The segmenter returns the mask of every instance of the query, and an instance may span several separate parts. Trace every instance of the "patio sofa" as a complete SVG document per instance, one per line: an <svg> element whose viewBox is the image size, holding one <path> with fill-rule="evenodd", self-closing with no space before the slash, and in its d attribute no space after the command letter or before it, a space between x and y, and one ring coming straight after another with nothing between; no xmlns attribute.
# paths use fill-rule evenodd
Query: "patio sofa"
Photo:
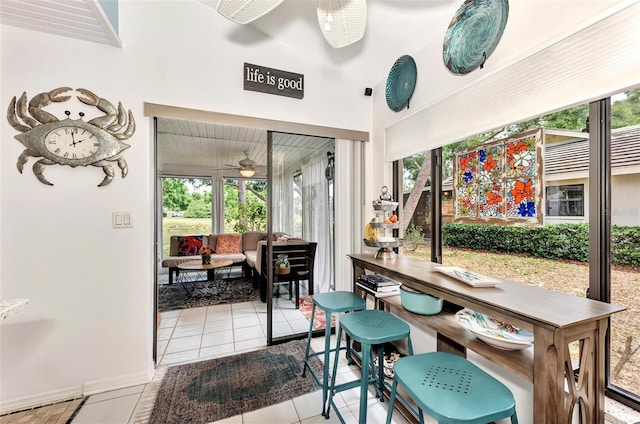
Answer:
<svg viewBox="0 0 640 424"><path fill-rule="evenodd" d="M173 284L174 278L174 273L177 278L179 270L178 265L189 261L198 260L202 260L199 254L199 248L203 246L211 246L215 253L211 255L213 260L224 259L232 260L234 265L242 266L245 273L252 273L252 269L247 263L247 255L255 259L258 242L266 237L266 233L257 231L250 231L243 233L234 233L199 235L175 235L170 237L169 255L162 260L162 267L169 268L169 285Z"/></svg>

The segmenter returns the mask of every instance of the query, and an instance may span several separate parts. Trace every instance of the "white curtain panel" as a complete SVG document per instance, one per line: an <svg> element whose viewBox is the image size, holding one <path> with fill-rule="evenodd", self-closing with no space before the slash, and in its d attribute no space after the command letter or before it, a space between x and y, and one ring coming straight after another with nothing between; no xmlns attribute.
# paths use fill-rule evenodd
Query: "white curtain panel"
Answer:
<svg viewBox="0 0 640 424"><path fill-rule="evenodd" d="M280 207L278 211L279 228L282 228L279 230L289 235L293 236L294 231L293 212L293 175L289 174L280 181Z"/></svg>
<svg viewBox="0 0 640 424"><path fill-rule="evenodd" d="M351 253L362 253L362 206L363 202L362 175L362 142L342 139L335 139L335 146L335 267L336 279L335 286L336 290L342 290L351 291L353 283L352 278L352 264L347 255Z"/></svg>
<svg viewBox="0 0 640 424"><path fill-rule="evenodd" d="M329 291L331 274L330 259L329 218L328 185L325 175L325 170L328 164L326 156L313 158L309 163L302 165L303 201L303 238L309 241L318 243L315 259L315 283L314 292L318 293Z"/></svg>
<svg viewBox="0 0 640 424"><path fill-rule="evenodd" d="M224 207L225 209L224 200L224 178L221 176L213 176L212 177L212 233L215 234L225 233L225 214Z"/></svg>

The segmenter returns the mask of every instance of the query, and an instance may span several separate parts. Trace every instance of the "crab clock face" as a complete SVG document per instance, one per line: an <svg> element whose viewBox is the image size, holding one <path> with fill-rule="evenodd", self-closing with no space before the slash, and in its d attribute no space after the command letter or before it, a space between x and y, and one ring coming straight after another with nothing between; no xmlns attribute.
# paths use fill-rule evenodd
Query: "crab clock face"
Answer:
<svg viewBox="0 0 640 424"><path fill-rule="evenodd" d="M101 144L94 134L86 129L75 126L63 126L48 132L44 139L44 144L48 151L58 157L70 160L79 160L89 158L96 154Z"/></svg>
<svg viewBox="0 0 640 424"><path fill-rule="evenodd" d="M54 115L42 109L53 102L65 102L71 99L72 95L64 95L73 89L69 87L60 87L47 92L43 92L28 100L25 91L19 98L13 97L7 111L7 118L11 126L21 133L14 136L25 148L18 158L16 165L20 174L31 157L37 159L33 165L33 171L37 179L45 185L53 185L43 174L48 165L62 165L74 168L80 166L101 167L105 175L98 187L107 186L113 179L115 174L112 164L118 164L123 178L128 174L128 165L120 153L131 146L121 141L131 137L135 131L136 127L132 112L126 110L119 102L117 107L107 100L99 97L87 89L77 88L77 100L89 106L94 106L106 115L96 117L88 121L83 120L84 112L79 112L80 119L70 119L71 111L65 110L66 119L60 120Z"/></svg>

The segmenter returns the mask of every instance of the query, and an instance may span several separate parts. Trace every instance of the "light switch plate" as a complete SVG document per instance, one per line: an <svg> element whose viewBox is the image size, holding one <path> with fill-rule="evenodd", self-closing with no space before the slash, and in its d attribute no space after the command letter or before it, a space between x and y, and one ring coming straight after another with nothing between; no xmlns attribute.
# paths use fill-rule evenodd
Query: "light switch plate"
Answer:
<svg viewBox="0 0 640 424"><path fill-rule="evenodd" d="M128 211L114 211L112 213L113 229L128 228L133 228L133 216L132 212Z"/></svg>

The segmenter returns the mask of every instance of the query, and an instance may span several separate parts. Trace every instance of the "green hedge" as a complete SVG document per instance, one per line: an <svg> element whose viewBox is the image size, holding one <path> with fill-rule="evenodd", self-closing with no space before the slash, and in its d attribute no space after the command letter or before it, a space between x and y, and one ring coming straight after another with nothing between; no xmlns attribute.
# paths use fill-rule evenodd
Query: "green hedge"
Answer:
<svg viewBox="0 0 640 424"><path fill-rule="evenodd" d="M537 227L504 226L465 224L444 224L443 229L443 244L450 247L513 253L550 259L563 259L588 262L589 258L589 224L556 224ZM628 227L612 226L611 247L613 264L640 267L640 226Z"/></svg>

